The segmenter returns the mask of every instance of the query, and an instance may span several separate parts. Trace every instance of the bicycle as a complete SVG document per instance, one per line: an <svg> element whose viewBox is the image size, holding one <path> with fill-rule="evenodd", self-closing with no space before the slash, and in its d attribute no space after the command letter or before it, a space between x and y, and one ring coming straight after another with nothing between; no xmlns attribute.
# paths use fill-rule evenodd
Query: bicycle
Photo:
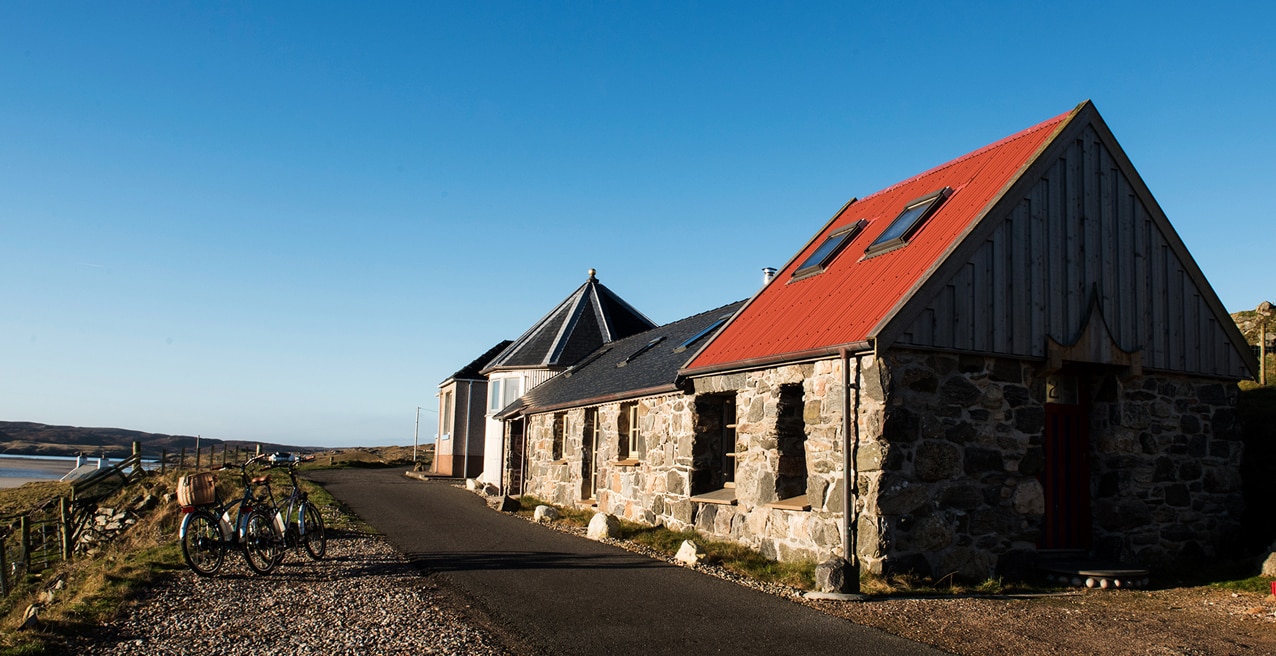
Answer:
<svg viewBox="0 0 1276 656"><path fill-rule="evenodd" d="M295 457L286 453L277 453L270 456L270 465L278 467L287 466L287 474L290 480L291 488L284 505L276 504L272 489L269 481L265 481L266 497L274 510L273 514L277 527L282 527L284 549L302 546L310 558L317 561L322 559L326 553L326 535L322 515L309 501L308 493L300 486L296 471L299 464L314 460L313 456Z"/></svg>
<svg viewBox="0 0 1276 656"><path fill-rule="evenodd" d="M282 533L276 525L271 513L266 512L270 499L254 494L254 489L267 483L268 478L264 476L250 479L247 471L250 464L265 459L266 455L257 455L239 465L244 491L239 499L223 503L212 481L214 475L212 471L199 474L205 484L194 498L183 499L183 490L179 485L179 498L184 516L179 531L179 538L184 558L193 571L202 576L213 576L223 566L226 549L238 546L250 568L259 574L269 574L282 558Z"/></svg>

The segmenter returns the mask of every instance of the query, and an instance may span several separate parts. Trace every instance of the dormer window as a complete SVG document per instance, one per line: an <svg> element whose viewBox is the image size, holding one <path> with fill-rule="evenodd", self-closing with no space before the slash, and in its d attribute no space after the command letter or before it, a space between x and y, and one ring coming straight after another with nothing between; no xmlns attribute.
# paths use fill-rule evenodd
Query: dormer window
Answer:
<svg viewBox="0 0 1276 656"><path fill-rule="evenodd" d="M907 204L903 210L879 237L866 249L866 255L873 255L903 246L951 193L951 188L945 188L912 201Z"/></svg>
<svg viewBox="0 0 1276 656"><path fill-rule="evenodd" d="M861 219L855 223L836 230L811 254L793 274L793 278L802 278L822 272L845 246L851 242L854 238L867 224L867 220Z"/></svg>

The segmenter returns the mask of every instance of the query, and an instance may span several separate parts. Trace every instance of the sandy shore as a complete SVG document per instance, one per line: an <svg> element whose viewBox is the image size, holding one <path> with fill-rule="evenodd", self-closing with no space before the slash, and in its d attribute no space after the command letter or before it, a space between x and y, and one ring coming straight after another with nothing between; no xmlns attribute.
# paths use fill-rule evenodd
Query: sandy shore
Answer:
<svg viewBox="0 0 1276 656"><path fill-rule="evenodd" d="M18 487L28 482L57 480L72 470L75 464L74 460L70 460L35 458L20 458L0 456L0 489Z"/></svg>

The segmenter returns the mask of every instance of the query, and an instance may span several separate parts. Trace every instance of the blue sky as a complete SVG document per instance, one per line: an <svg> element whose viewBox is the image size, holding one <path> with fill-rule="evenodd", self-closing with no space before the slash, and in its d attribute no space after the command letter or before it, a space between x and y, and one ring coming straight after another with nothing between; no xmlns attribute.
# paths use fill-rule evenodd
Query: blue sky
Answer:
<svg viewBox="0 0 1276 656"><path fill-rule="evenodd" d="M421 442L434 439L437 384L499 340L516 337L597 269L600 280L660 324L751 295L765 266L781 266L842 204L1093 99L1230 312L1276 297L1269 257L1276 92L1276 11L1270 3L1087 3L284 3L11 2L0 4L0 419L318 445L412 444L416 406L421 406Z"/></svg>

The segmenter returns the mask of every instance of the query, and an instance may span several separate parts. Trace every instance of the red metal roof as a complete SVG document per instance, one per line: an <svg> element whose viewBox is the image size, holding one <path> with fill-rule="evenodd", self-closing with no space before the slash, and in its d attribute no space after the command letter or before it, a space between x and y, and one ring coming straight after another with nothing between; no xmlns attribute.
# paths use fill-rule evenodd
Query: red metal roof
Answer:
<svg viewBox="0 0 1276 656"><path fill-rule="evenodd" d="M743 310L685 367L684 373L727 369L757 361L783 361L786 357L868 341L875 334L976 221L981 218L1078 108L849 204L825 226ZM882 233L910 201L949 186L953 191L903 247L865 258L865 249ZM865 218L870 223L832 261L822 273L794 281L793 272L834 231Z"/></svg>

